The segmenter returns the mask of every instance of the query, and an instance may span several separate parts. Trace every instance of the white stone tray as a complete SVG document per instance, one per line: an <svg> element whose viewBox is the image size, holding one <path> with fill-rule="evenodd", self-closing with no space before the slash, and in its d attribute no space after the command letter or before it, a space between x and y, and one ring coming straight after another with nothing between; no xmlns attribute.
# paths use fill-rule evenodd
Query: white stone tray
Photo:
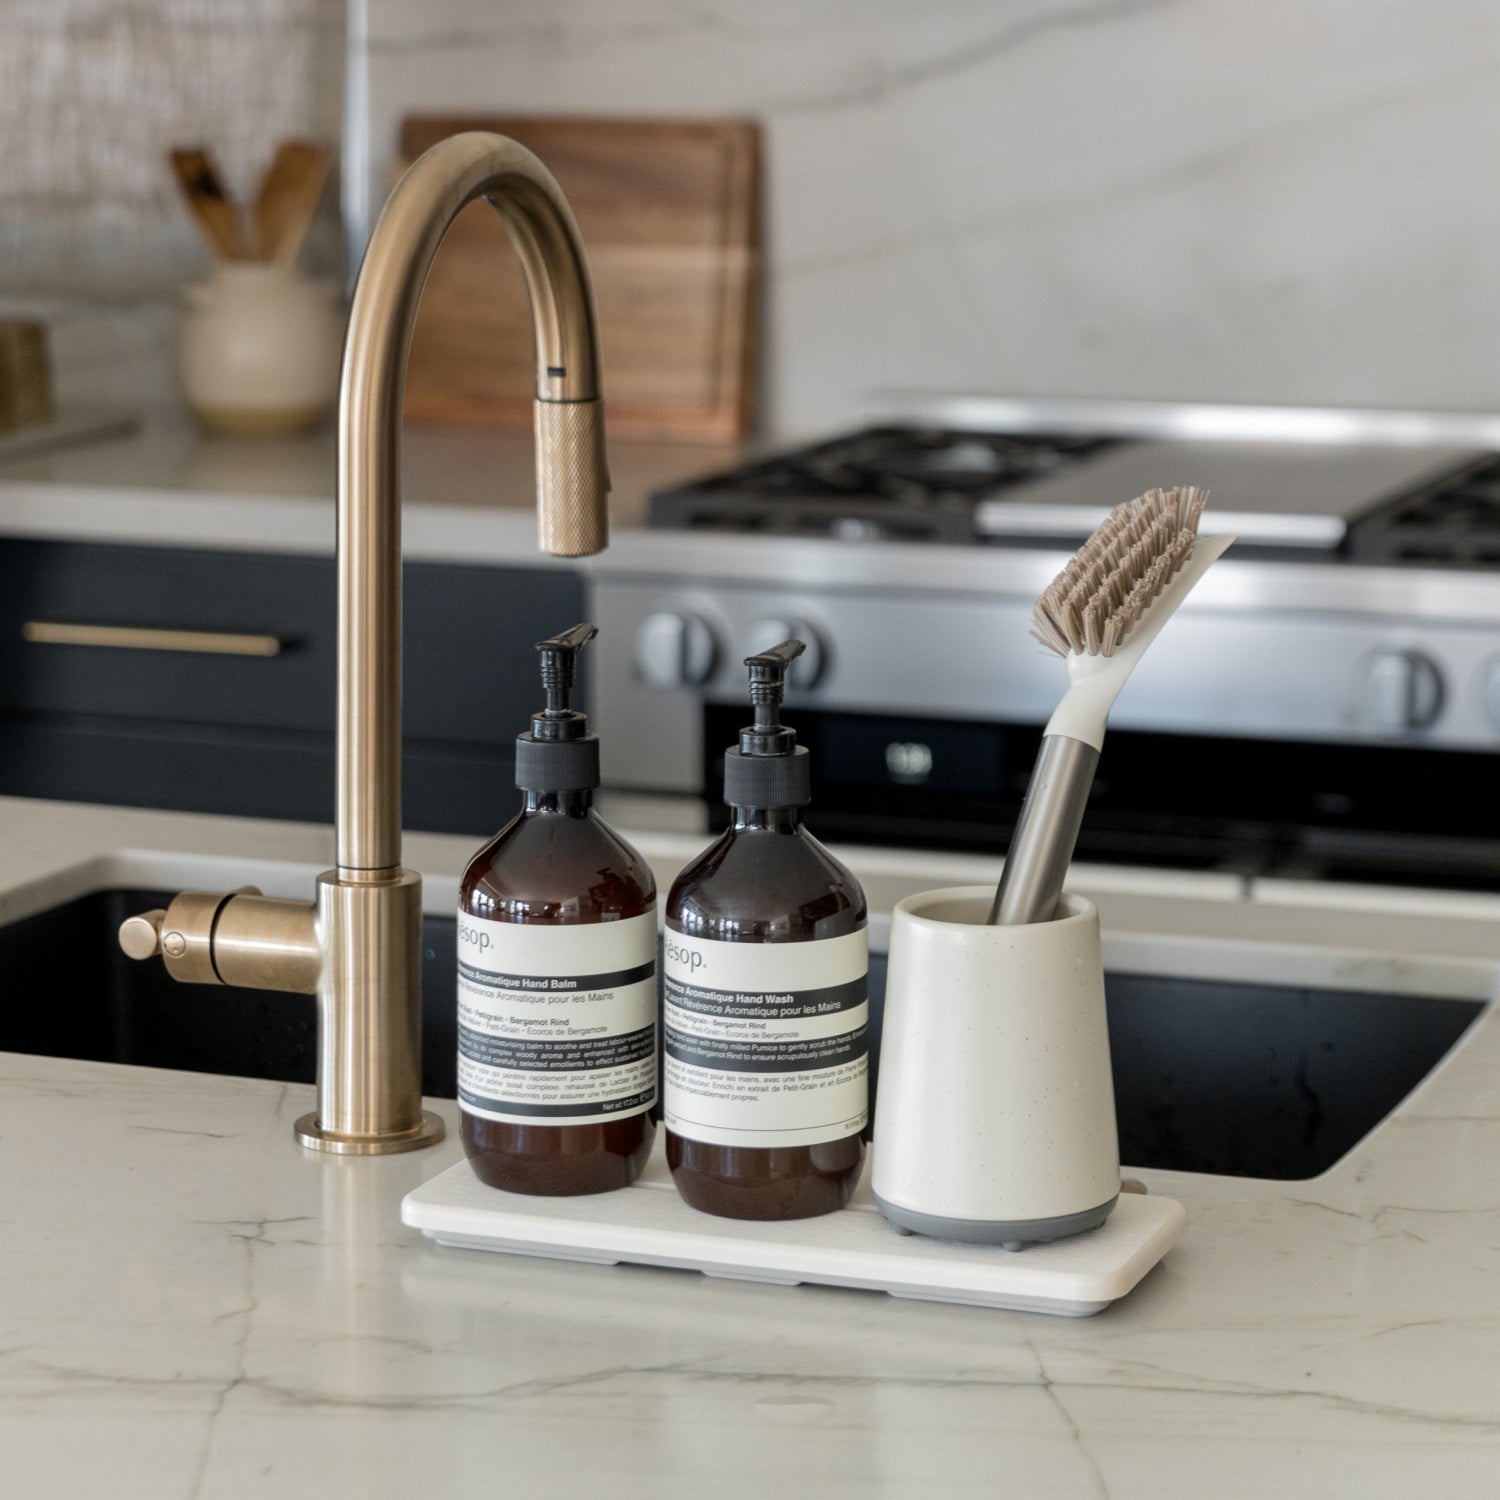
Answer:
<svg viewBox="0 0 1500 1500"><path fill-rule="evenodd" d="M1185 1210L1170 1198L1124 1192L1104 1227L1079 1237L1016 1252L901 1235L881 1217L863 1180L848 1208L819 1218L765 1224L715 1218L686 1207L672 1186L660 1137L651 1161L636 1185L617 1192L573 1198L546 1198L512 1194L485 1187L462 1161L409 1194L402 1204L402 1220L443 1245L605 1264L628 1262L700 1271L710 1276L787 1285L814 1283L881 1291L899 1297L1074 1316L1095 1314L1130 1291L1179 1238L1186 1224Z"/></svg>

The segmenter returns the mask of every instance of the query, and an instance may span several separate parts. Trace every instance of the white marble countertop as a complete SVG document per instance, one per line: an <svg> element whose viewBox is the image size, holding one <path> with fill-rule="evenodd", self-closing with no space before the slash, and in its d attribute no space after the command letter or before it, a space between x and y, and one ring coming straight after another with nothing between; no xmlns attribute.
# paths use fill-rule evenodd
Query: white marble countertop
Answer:
<svg viewBox="0 0 1500 1500"><path fill-rule="evenodd" d="M332 553L334 537L335 447L331 423L305 437L236 439L208 436L185 419L156 414L130 435L70 446L0 463L0 533L143 544ZM551 560L536 552L534 446L530 430L406 424L401 443L406 552L413 557L468 560L520 558L544 566ZM726 445L651 443L610 439L611 520L624 533L642 526L650 490L728 466L739 450Z"/></svg>
<svg viewBox="0 0 1500 1500"><path fill-rule="evenodd" d="M647 497L655 490L729 468L754 450L724 445L666 444L609 439L611 544L595 558L558 559L538 551L534 510L534 448L529 430L406 424L402 438L403 551L407 559L431 562L573 568L597 578L738 582L776 580L787 588L940 591L1034 600L1066 556L1050 549L991 547L688 530L646 530ZM207 436L185 419L156 413L132 434L0 462L0 536L331 556L335 545L333 427L300 438L239 440ZM1240 560L1230 556L1198 586L1189 607L1255 614L1277 609L1353 612L1413 610L1425 617L1472 623L1500 618L1500 599L1489 578L1437 569L1348 567L1336 562Z"/></svg>
<svg viewBox="0 0 1500 1500"><path fill-rule="evenodd" d="M456 1142L413 1156L363 1161L313 1157L293 1143L292 1120L311 1105L309 1087L0 1054L0 1491L9 1496L579 1495L757 1497L771 1489L808 1497L1109 1496L1115 1500L1328 1495L1493 1497L1500 1486L1500 1325L1493 1293L1500 1257L1500 1025L1488 1012L1426 1084L1331 1172L1310 1182L1275 1183L1152 1172L1142 1175L1188 1207L1187 1237L1127 1300L1087 1321L900 1302L868 1293L716 1283L683 1272L561 1264L434 1248L398 1221L403 1194L459 1157ZM1334 981L1491 995L1500 969L1500 903L1483 898L1400 902L1347 889L1332 906L1312 891L1163 878L1157 887L1083 871L1117 955L1150 944L1154 956L1302 951ZM0 923L110 884L258 879L271 894L300 895L332 851L328 829L0 800ZM877 905L909 888L992 874L984 862L856 854ZM446 908L468 841L413 836L406 860L427 874L429 909ZM644 834L643 849L665 874L698 840Z"/></svg>

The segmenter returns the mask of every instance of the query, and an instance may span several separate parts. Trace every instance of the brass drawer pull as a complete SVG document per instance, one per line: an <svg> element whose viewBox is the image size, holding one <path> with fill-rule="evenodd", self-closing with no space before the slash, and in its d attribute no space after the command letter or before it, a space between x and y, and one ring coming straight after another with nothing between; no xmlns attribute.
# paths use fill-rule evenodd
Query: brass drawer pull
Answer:
<svg viewBox="0 0 1500 1500"><path fill-rule="evenodd" d="M153 651L258 657L271 657L279 655L286 643L275 635L140 627L108 626L46 621L27 621L22 626L22 638L31 643L132 649Z"/></svg>

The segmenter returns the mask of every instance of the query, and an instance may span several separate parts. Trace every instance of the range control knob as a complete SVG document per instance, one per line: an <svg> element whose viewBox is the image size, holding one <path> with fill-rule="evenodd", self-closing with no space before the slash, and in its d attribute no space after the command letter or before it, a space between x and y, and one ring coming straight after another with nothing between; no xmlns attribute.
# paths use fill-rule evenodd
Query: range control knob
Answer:
<svg viewBox="0 0 1500 1500"><path fill-rule="evenodd" d="M1370 724L1392 734L1428 727L1436 720L1443 706L1444 684L1440 670L1431 659L1419 652L1410 650L1391 650L1376 653L1370 660L1366 680L1366 706Z"/></svg>
<svg viewBox="0 0 1500 1500"><path fill-rule="evenodd" d="M718 654L718 646L712 629L703 618L693 613L668 610L650 614L638 627L635 643L635 661L641 676L648 684L663 688L695 687L705 682L713 672Z"/></svg>
<svg viewBox="0 0 1500 1500"><path fill-rule="evenodd" d="M807 689L815 686L825 673L828 664L827 655L820 633L805 619L788 616L761 617L750 625L743 638L746 655L754 654L788 639L797 639L804 643L806 650L790 664L785 678L789 686L800 689Z"/></svg>

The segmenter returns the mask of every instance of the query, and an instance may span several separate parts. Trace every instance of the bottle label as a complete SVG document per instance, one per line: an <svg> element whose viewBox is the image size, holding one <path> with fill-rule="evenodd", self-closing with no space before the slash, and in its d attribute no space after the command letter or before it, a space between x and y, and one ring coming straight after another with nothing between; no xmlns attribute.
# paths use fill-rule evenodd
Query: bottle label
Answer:
<svg viewBox="0 0 1500 1500"><path fill-rule="evenodd" d="M664 972L664 1120L681 1137L710 1144L749 1147L806 1146L845 1138L862 1130L867 1120L867 937L864 929L841 937L789 943L733 943L666 932Z"/></svg>
<svg viewBox="0 0 1500 1500"><path fill-rule="evenodd" d="M657 918L653 911L616 922L548 926L490 920L458 914L458 1096L463 1109L483 1118L514 1124L577 1125L639 1114L651 1108L657 1097Z"/></svg>

